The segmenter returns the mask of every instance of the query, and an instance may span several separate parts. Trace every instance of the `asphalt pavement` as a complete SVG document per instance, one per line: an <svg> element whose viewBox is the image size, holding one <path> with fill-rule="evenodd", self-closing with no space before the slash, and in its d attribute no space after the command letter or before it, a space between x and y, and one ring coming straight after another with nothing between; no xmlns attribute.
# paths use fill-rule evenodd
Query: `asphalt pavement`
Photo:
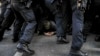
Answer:
<svg viewBox="0 0 100 56"><path fill-rule="evenodd" d="M34 50L35 50L35 54L32 56L67 56L70 50L71 43L72 38L72 36L70 35L67 36L70 42L70 43L66 44L56 44L56 36L55 35L53 36L49 36L39 35L39 37L36 33L33 38L31 45L30 43L30 48ZM12 31L6 31L4 36L4 40L1 42L0 43L0 56L13 56L16 51L16 47L17 43L13 43L12 40L13 36L12 35ZM86 51L87 53L88 51L88 55L91 56L100 56L100 43L98 43L94 41L95 35L91 34L88 36L87 42L85 43L84 44L82 48L82 50Z"/></svg>

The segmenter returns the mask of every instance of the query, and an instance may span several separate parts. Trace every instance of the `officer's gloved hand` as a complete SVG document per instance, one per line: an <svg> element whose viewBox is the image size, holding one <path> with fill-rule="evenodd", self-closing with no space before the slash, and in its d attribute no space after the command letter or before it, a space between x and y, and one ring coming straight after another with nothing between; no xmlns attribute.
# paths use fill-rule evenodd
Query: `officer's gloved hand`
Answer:
<svg viewBox="0 0 100 56"><path fill-rule="evenodd" d="M26 3L26 8L30 8L32 3L32 0L28 0Z"/></svg>
<svg viewBox="0 0 100 56"><path fill-rule="evenodd" d="M87 3L87 0L77 0L77 8L80 10L85 11Z"/></svg>
<svg viewBox="0 0 100 56"><path fill-rule="evenodd" d="M82 1L80 0L78 0L77 3L77 8L80 8L81 6Z"/></svg>

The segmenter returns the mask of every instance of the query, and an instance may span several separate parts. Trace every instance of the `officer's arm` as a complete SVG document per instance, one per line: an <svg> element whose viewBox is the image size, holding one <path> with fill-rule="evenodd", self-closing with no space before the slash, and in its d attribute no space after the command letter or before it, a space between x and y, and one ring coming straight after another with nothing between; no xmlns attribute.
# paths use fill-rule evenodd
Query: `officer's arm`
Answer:
<svg viewBox="0 0 100 56"><path fill-rule="evenodd" d="M2 5L7 5L8 3L8 1L4 1L0 3L2 3Z"/></svg>
<svg viewBox="0 0 100 56"><path fill-rule="evenodd" d="M29 0L26 2L26 6L27 8L31 7L32 1L33 0Z"/></svg>

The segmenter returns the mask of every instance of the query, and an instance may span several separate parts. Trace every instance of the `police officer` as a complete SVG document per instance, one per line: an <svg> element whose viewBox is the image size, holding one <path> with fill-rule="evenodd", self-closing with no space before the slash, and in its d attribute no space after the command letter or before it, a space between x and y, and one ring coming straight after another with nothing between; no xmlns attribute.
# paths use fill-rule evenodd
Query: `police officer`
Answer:
<svg viewBox="0 0 100 56"><path fill-rule="evenodd" d="M56 27L57 39L57 43L60 44L64 44L69 42L66 37L66 28L67 20L65 14L65 12L66 14L65 9L67 5L65 4L67 4L65 0L63 1L65 2L58 0L44 0L45 4L46 7L49 8L49 9L55 16Z"/></svg>
<svg viewBox="0 0 100 56"><path fill-rule="evenodd" d="M91 0L91 6L92 4L91 8L92 6L91 10L92 8L93 18L92 16L93 20L93 24L92 28L93 28L95 34L97 35L95 39L96 42L100 42L100 25L99 27L100 23L99 24L100 20L100 0ZM95 23L95 21L96 21L96 22Z"/></svg>
<svg viewBox="0 0 100 56"><path fill-rule="evenodd" d="M83 36L82 32L83 28L84 14L84 9L86 8L87 0L73 0L69 1L71 2L73 14L72 12L72 27L73 25L72 29L73 27L72 32L72 38L73 36L71 48L68 56L87 56L87 53L84 52L80 50L84 42L83 40Z"/></svg>
<svg viewBox="0 0 100 56"><path fill-rule="evenodd" d="M19 41L20 37L22 31L21 30L24 23L24 21L23 17L21 15L16 13L17 16L16 17L14 23L13 36L14 38L12 40L14 43L18 41ZM16 19L18 18L22 18L23 19Z"/></svg>
<svg viewBox="0 0 100 56"><path fill-rule="evenodd" d="M6 9L7 4L6 6L7 2L6 0L1 0L2 5L1 3L1 9L0 20L0 27L1 29L1 24L4 18L4 13ZM4 38L0 37L0 41Z"/></svg>
<svg viewBox="0 0 100 56"><path fill-rule="evenodd" d="M3 19L0 25L1 26L0 31L0 41L4 40L3 39L3 37L5 30L9 28L12 24L14 20L14 14L11 13L13 13L11 9L10 5L9 1L10 3L10 0L6 0L6 4L7 3L5 8L6 9L2 11L2 13L1 17L2 15L1 20L3 17ZM4 2L5 2L5 1L4 0ZM11 15L11 16L10 17L10 15Z"/></svg>
<svg viewBox="0 0 100 56"><path fill-rule="evenodd" d="M14 22L14 26L13 35L13 39L12 40L15 44L15 42L19 41L20 36L19 38L20 35L22 26L24 22L24 21L25 20L21 19L20 20L15 18L19 18L23 18L21 15L17 13L16 12L16 17L15 16L12 8L11 7L10 0L6 0L8 1L8 3L7 7L4 13L4 19L2 23L1 22L0 35L0 40L3 40L3 36L6 29L10 27L13 23ZM15 20L16 21L14 21L14 20Z"/></svg>
<svg viewBox="0 0 100 56"><path fill-rule="evenodd" d="M34 51L33 51L28 48L28 43L29 45L31 41L33 36L36 24L36 21L33 11L30 6L31 6L32 1L30 0L11 0L12 8L17 12L20 14L22 14L20 15L24 18L25 22L24 20L25 24L26 22L25 27L23 33L20 37L19 43L18 43L17 47L17 51L14 56L23 56L25 51L26 52L29 54L33 54ZM22 18L16 18L20 20ZM25 48L26 48L26 49L25 50Z"/></svg>
<svg viewBox="0 0 100 56"><path fill-rule="evenodd" d="M1 0L1 8L0 21L0 25L1 25L4 19L4 15L6 10L9 3L9 0ZM11 30L9 28L6 30Z"/></svg>
<svg viewBox="0 0 100 56"><path fill-rule="evenodd" d="M7 5L7 0L1 0L1 9L0 20L0 24L1 24L4 18L4 13L6 9Z"/></svg>

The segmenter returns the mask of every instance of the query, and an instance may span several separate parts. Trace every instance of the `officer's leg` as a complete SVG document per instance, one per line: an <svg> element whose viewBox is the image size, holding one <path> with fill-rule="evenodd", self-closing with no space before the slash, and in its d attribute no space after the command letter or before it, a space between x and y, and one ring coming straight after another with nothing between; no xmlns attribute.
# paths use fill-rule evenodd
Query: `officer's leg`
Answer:
<svg viewBox="0 0 100 56"><path fill-rule="evenodd" d="M72 48L78 50L80 50L81 46L82 48L83 42L83 36L82 32L83 28L83 12L79 10L75 10L73 13L73 20L72 18L73 24L72 22L73 28L73 34L72 32L73 35Z"/></svg>
<svg viewBox="0 0 100 56"><path fill-rule="evenodd" d="M46 6L51 10L49 11L53 11L52 12L55 16L56 27L57 39L57 43L61 44L65 43L69 43L68 42L66 39L66 29L67 19L65 19L65 14L64 16L65 12L64 14L65 10L64 10L66 7L66 3L58 4L58 0L57 1L49 0L45 0L45 2ZM63 4L63 5L62 6L62 4Z"/></svg>
<svg viewBox="0 0 100 56"><path fill-rule="evenodd" d="M79 56L86 56L87 54L83 52L80 51L81 48L84 42L83 39L83 32L82 34L83 26L83 12L79 10L75 10L73 13L73 20L72 18L73 24L72 22L73 28L72 35L73 39L72 40L72 44L70 52L70 55L68 56L72 55L71 56L75 55L74 56L76 55Z"/></svg>
<svg viewBox="0 0 100 56"><path fill-rule="evenodd" d="M13 37L13 42L17 42L18 41L20 36L19 37L21 30L24 20L19 18L20 19L16 19L14 23L14 28L13 35L14 39ZM17 18L20 17L19 15Z"/></svg>
<svg viewBox="0 0 100 56"><path fill-rule="evenodd" d="M84 16L83 15L83 11L79 10L81 9L73 8L72 6L73 9L72 22L73 29L72 27L73 30L72 33L73 40L72 38L72 43L70 52L69 56L87 56L87 53L80 51L81 48L84 42L83 39L83 32L82 34L83 26ZM77 7L75 4L73 5Z"/></svg>
<svg viewBox="0 0 100 56"><path fill-rule="evenodd" d="M100 25L99 27L100 23L99 24L100 21L100 4L99 6L95 6L96 8L94 9L98 9L94 12L96 13L96 17L95 17L97 24L93 24L96 25L96 30L97 28L96 33L97 35L95 39L96 42L100 42Z"/></svg>
<svg viewBox="0 0 100 56"><path fill-rule="evenodd" d="M66 34L65 30L66 26L66 21L65 23L66 19L64 22L64 20L61 14L59 14L55 16L56 26L57 39L57 43L68 43L68 41L66 39Z"/></svg>
<svg viewBox="0 0 100 56"><path fill-rule="evenodd" d="M0 41L4 40L3 39L3 36L5 31L6 30L1 27L0 30Z"/></svg>
<svg viewBox="0 0 100 56"><path fill-rule="evenodd" d="M67 24L69 16L70 11L69 13L70 6L69 4L70 4L68 1L64 1L61 3L63 4L59 6L58 4L59 7L61 6L62 7L58 9L62 9L57 11L59 12L57 14L56 12L55 18L57 29L57 39L58 41L56 42L61 43L68 43L68 39L66 37L67 28Z"/></svg>
<svg viewBox="0 0 100 56"><path fill-rule="evenodd" d="M5 30L11 26L14 20L13 13L12 15L11 13L11 9L7 9L4 14L4 19L1 25L0 34L0 38L3 39L3 37ZM11 17L9 17L10 15L11 14Z"/></svg>
<svg viewBox="0 0 100 56"><path fill-rule="evenodd" d="M36 24L36 22L34 14L32 10L30 9L27 9L23 10L20 12L23 17L24 17L25 21L27 24L24 31L22 36L20 40L20 42L25 43L23 42L30 43L31 39L32 41L32 36L33 36Z"/></svg>
<svg viewBox="0 0 100 56"><path fill-rule="evenodd" d="M6 10L6 5L2 5L1 8L0 20L0 26L1 24L4 19L4 14Z"/></svg>
<svg viewBox="0 0 100 56"><path fill-rule="evenodd" d="M2 25L6 25L6 27L8 30L9 26L10 28L13 23L15 19L15 16L11 8L7 8L7 10L5 12L4 16L5 20L3 21Z"/></svg>
<svg viewBox="0 0 100 56"><path fill-rule="evenodd" d="M17 42L19 39L22 26L23 26L24 20L20 13L14 10L13 10L15 14L15 18L14 25L13 36L13 40L12 38L13 42Z"/></svg>
<svg viewBox="0 0 100 56"><path fill-rule="evenodd" d="M33 35L34 34L35 28L36 27L36 20L35 20L35 16L34 16L33 10L30 9L30 8L25 8L25 6L22 7L18 7L16 6L14 7L18 11L16 8L20 8L20 11L19 11L23 17L24 19L26 24L25 30L23 31L23 35L22 34L19 41L19 44L17 45L17 50L18 50L18 52L16 52L15 56L17 56L18 55L19 56L20 54L23 54L23 50L28 52L28 53L31 53L30 50L28 50L29 48L27 48L29 43L29 45L32 39ZM26 47L27 48L27 50L24 47ZM21 53L19 51L21 51ZM18 4L17 4L18 5ZM33 53L33 52L32 52ZM19 53L20 53L20 54ZM19 55L18 54L19 54Z"/></svg>
<svg viewBox="0 0 100 56"><path fill-rule="evenodd" d="M6 6L4 5L1 6L1 10L0 21L0 41L4 40L3 39L3 36L5 29L3 29L3 27L1 25L4 19L4 14L6 10Z"/></svg>

